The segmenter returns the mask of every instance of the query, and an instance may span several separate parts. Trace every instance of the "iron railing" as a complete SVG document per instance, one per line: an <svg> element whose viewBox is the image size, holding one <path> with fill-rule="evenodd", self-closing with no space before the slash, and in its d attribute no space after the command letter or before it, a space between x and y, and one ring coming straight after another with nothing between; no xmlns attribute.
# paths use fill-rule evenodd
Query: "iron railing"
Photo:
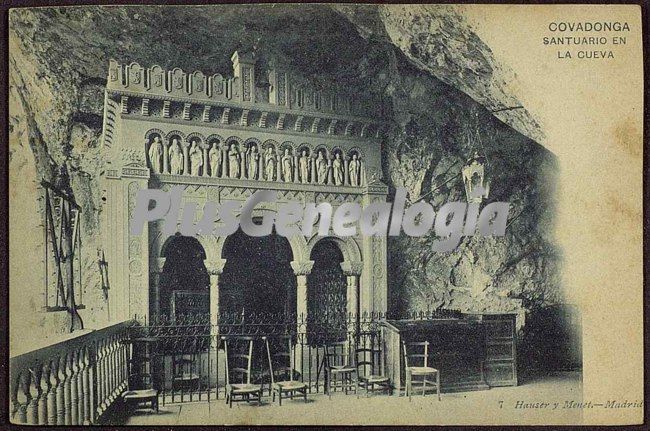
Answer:
<svg viewBox="0 0 650 431"><path fill-rule="evenodd" d="M170 318L162 316L139 324L131 328L131 338L146 338L154 341L155 345L148 348L152 351L151 370L154 385L160 392L162 404L181 402L206 401L225 398L226 374L226 361L221 338L254 337L253 372L253 382L265 385L270 382L268 363L262 336L272 341L279 336L290 336L292 340L292 349L290 353L297 379L307 384L310 392L323 392L326 386L325 375L326 346L336 344L348 358L350 364L355 362L354 353L357 346L372 349L374 362L378 370L383 370L384 365L382 353L385 349L381 329L386 317L384 313L366 313L358 316L351 314L328 314L308 317L303 315L221 313L212 323L208 314L177 315ZM405 317L412 319L430 319L456 316L454 311L436 311L432 312L413 313Z"/></svg>

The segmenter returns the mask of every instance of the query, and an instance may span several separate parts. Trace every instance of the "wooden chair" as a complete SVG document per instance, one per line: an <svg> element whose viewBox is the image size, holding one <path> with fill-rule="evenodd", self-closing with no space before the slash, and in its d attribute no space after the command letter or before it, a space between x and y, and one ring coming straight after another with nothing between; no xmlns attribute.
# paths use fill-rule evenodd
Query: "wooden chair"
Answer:
<svg viewBox="0 0 650 431"><path fill-rule="evenodd" d="M356 368L357 372L358 386L365 389L367 398L371 392L380 391L387 391L392 395L392 386L388 377L383 375L378 372L378 368L375 362L375 358L379 351L370 347L362 347L358 346L355 350Z"/></svg>
<svg viewBox="0 0 650 431"><path fill-rule="evenodd" d="M178 355L172 355L172 367L173 371L172 382L172 390L189 391L195 390L199 387L200 375L195 371L198 371L195 361L192 354L182 354Z"/></svg>
<svg viewBox="0 0 650 431"><path fill-rule="evenodd" d="M253 345L254 339L251 337L221 337L224 344L226 367L226 402L232 409L232 403L241 401L250 402L252 395L261 406L262 385L258 384L251 384L251 379L253 351ZM231 347L232 353L229 352L229 343Z"/></svg>
<svg viewBox="0 0 650 431"><path fill-rule="evenodd" d="M354 388L356 393L358 393L358 381L355 377L357 370L354 364L350 364L348 350L348 341L341 341L327 344L325 348L325 369L327 385L327 393L331 400L332 388L340 387L344 390L346 395L350 389ZM340 378L340 386L339 383L339 376Z"/></svg>
<svg viewBox="0 0 650 431"><path fill-rule="evenodd" d="M127 390L122 393L122 399L125 405L146 403L150 403L151 408L157 412L159 411L158 392L154 387L153 383L151 362L157 339L152 337L142 337L125 340L131 345L131 356L128 361L129 367L128 386Z"/></svg>
<svg viewBox="0 0 650 431"><path fill-rule="evenodd" d="M413 376L422 376L422 380L416 381L422 383L422 395L425 396L426 387L427 383L435 387L440 402L440 374L439 370L428 366L428 351L429 341L423 342L403 342L403 348L406 378L406 393L411 401L413 381ZM420 348L423 347L424 353L409 353L409 348ZM434 377L435 381L426 379L430 376ZM416 362L422 363L422 366L416 365Z"/></svg>
<svg viewBox="0 0 650 431"><path fill-rule="evenodd" d="M294 369L293 358L291 354L291 336L282 336L276 338L273 344L277 344L279 348L272 353L268 337L263 337L266 347L271 383L271 389L273 396L272 400L275 402L276 393L278 395L279 405L282 405L283 394L288 394L292 400L296 392L302 394L304 401L307 402L307 384L300 381L294 380Z"/></svg>

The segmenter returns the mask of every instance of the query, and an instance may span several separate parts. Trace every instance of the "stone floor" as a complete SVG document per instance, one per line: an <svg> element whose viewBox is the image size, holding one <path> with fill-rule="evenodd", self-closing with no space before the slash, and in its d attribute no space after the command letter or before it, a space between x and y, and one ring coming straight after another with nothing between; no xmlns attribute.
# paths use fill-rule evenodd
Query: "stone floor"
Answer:
<svg viewBox="0 0 650 431"><path fill-rule="evenodd" d="M434 425L467 424L575 424L581 422L582 412L578 409L563 409L564 401L582 401L582 382L580 372L562 372L541 377L529 378L516 387L495 388L485 391L442 394L442 401L438 401L434 394L424 397L415 395L410 403L407 398L377 394L368 398L340 393L333 395L331 400L322 394L311 394L307 403L299 399L283 401L283 405L272 404L270 398L265 399L262 405L239 403L230 408L222 401L178 404L161 406L159 414L147 409L136 410L127 416L124 412L117 412L104 419L105 424L146 425L268 424L428 424ZM557 409L553 411L554 402L560 403ZM522 403L526 403L526 408L522 408Z"/></svg>

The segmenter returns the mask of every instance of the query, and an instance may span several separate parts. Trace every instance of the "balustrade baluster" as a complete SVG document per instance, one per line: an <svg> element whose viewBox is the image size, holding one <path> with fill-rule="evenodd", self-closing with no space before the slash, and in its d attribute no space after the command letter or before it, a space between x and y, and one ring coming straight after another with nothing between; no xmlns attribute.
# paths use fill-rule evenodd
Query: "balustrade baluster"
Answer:
<svg viewBox="0 0 650 431"><path fill-rule="evenodd" d="M23 395L19 398L24 398L24 401L21 401L18 397L17 399L19 403L18 414L18 421L21 423L27 423L27 406L31 400L31 395L29 391L30 380L30 374L26 369L20 376L19 385L19 389L18 396Z"/></svg>
<svg viewBox="0 0 650 431"><path fill-rule="evenodd" d="M40 385L40 381L42 373L41 366L42 365L38 364L29 370L30 379L31 381L28 390L30 395L28 404L27 405L27 423L35 425L39 423L38 418L38 407L40 398L42 391ZM33 392L37 393L35 397L30 396Z"/></svg>
<svg viewBox="0 0 650 431"><path fill-rule="evenodd" d="M96 381L97 371L97 364L96 360L97 356L97 342L93 342L93 343L89 351L89 384L90 400L89 419L90 423L94 423L96 415L97 407L97 388L98 386Z"/></svg>
<svg viewBox="0 0 650 431"><path fill-rule="evenodd" d="M19 409L18 394L18 390L19 386L18 382L20 378L20 376L11 375L10 378L10 392L11 408L10 417L16 421L16 415Z"/></svg>
<svg viewBox="0 0 650 431"><path fill-rule="evenodd" d="M77 374L76 378L77 396L77 424L83 425L85 416L84 409L85 400L83 388L84 360L84 348L82 347L77 353Z"/></svg>
<svg viewBox="0 0 650 431"><path fill-rule="evenodd" d="M121 390L126 390L128 387L128 345L126 337L122 335L121 340L121 364L120 368L121 384Z"/></svg>
<svg viewBox="0 0 650 431"><path fill-rule="evenodd" d="M17 376L12 376L10 392L12 407L11 416L15 423L25 423L26 419L22 411L21 405L22 405L20 393L21 388L22 374L18 374Z"/></svg>
<svg viewBox="0 0 650 431"><path fill-rule="evenodd" d="M116 358L115 351L115 338L111 337L109 341L110 351L110 363L109 361L110 379L109 399L112 403L115 398L115 380L116 382L115 373L115 362Z"/></svg>
<svg viewBox="0 0 650 431"><path fill-rule="evenodd" d="M48 425L48 409L49 395L51 388L49 377L51 372L50 367L50 362L45 362L47 363L41 365L41 381L44 385L44 390L39 394L38 417L38 423L44 425Z"/></svg>
<svg viewBox="0 0 650 431"><path fill-rule="evenodd" d="M78 393L77 378L79 369L78 368L78 352L70 352L70 367L69 365L70 375L69 381L70 387L70 425L78 425Z"/></svg>
<svg viewBox="0 0 650 431"><path fill-rule="evenodd" d="M65 354L65 364L63 368L64 378L64 425L71 425L72 423L71 413L72 405L72 384L71 384L73 372L72 369L72 353Z"/></svg>
<svg viewBox="0 0 650 431"><path fill-rule="evenodd" d="M97 400L97 413L99 414L104 411L105 405L106 382L106 378L105 371L106 370L105 363L105 340L101 340L98 344L98 348L97 367L98 371L97 378L98 391Z"/></svg>
<svg viewBox="0 0 650 431"><path fill-rule="evenodd" d="M91 405L91 388L89 355L88 351L88 347L84 347L82 361L83 359L83 370L81 382L82 382L81 391L83 395L83 414L81 417L80 423L86 425L91 423L90 415Z"/></svg>
<svg viewBox="0 0 650 431"><path fill-rule="evenodd" d="M63 355L59 357L57 369L57 385L56 398L57 416L56 425L65 425L65 371L67 355L63 353Z"/></svg>
<svg viewBox="0 0 650 431"><path fill-rule="evenodd" d="M49 387L47 397L47 425L57 425L57 405L56 396L58 385L58 359L56 358L49 362L50 371L48 377L48 385Z"/></svg>

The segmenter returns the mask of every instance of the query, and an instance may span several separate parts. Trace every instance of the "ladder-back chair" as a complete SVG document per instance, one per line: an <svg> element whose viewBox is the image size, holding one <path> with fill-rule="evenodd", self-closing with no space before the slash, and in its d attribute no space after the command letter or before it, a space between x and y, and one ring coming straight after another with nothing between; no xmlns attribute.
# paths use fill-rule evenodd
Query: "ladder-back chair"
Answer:
<svg viewBox="0 0 650 431"><path fill-rule="evenodd" d="M358 385L365 389L367 397L371 392L380 391L387 391L392 395L392 386L388 377L380 373L379 367L375 360L380 351L370 346L357 345L355 352Z"/></svg>
<svg viewBox="0 0 650 431"><path fill-rule="evenodd" d="M422 376L422 380L416 380L417 383L421 383L422 395L424 396L428 384L436 388L438 399L440 401L440 372L435 368L428 366L428 349L429 341L419 342L403 342L403 347L406 381L406 395L408 395L410 402L413 388L413 377L418 376ZM423 351L423 353L417 353L409 352L409 349L414 350ZM428 376L436 379L434 380L428 380Z"/></svg>
<svg viewBox="0 0 650 431"><path fill-rule="evenodd" d="M307 384L303 382L294 379L294 364L293 357L291 353L292 340L290 335L271 338L263 337L266 347L271 383L272 399L274 403L277 393L280 405L282 405L283 394L288 394L292 400L296 392L302 394L304 401L307 402ZM272 350L271 345L277 348Z"/></svg>
<svg viewBox="0 0 650 431"><path fill-rule="evenodd" d="M346 396L349 390L353 388L358 394L358 381L355 377L357 370L354 364L350 364L349 346L347 341L341 341L328 343L325 348L325 367L327 386L327 392L330 399L332 390L338 387L344 389Z"/></svg>
<svg viewBox="0 0 650 431"><path fill-rule="evenodd" d="M255 399L261 406L262 384L251 384L253 349L254 338L250 337L221 337L224 345L226 368L226 402L232 409L232 403L242 401L249 402Z"/></svg>

